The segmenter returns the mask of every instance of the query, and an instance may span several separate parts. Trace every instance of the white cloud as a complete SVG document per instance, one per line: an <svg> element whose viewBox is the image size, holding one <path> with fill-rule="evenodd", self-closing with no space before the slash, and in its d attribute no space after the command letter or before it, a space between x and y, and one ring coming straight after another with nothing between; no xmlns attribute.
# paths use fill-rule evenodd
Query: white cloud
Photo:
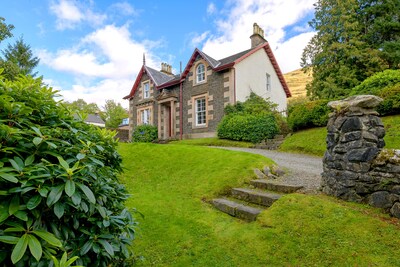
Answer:
<svg viewBox="0 0 400 267"><path fill-rule="evenodd" d="M279 64L283 73L286 73L300 68L300 62L303 49L308 43L310 39L314 36L315 32L307 32L293 37L286 41L281 44L274 52L275 57L276 57Z"/></svg>
<svg viewBox="0 0 400 267"><path fill-rule="evenodd" d="M147 65L154 66L160 61L152 55L149 49L157 45L157 43L148 41L140 42L133 41L126 26L118 27L112 25L108 25L84 37L77 46L66 50L60 50L56 53L52 53L45 50L37 51L42 63L49 66L54 69L74 74L96 78L121 78L132 77L135 71L139 70L142 64L143 55L145 52Z"/></svg>
<svg viewBox="0 0 400 267"><path fill-rule="evenodd" d="M190 44L192 48L194 48L196 47L204 41L209 36L210 32L208 31L206 31L199 35L200 34L195 33L191 34L190 40Z"/></svg>
<svg viewBox="0 0 400 267"><path fill-rule="evenodd" d="M119 2L111 5L111 8L116 10L126 16L131 15L137 15L138 13L138 11L131 5L127 2Z"/></svg>
<svg viewBox="0 0 400 267"><path fill-rule="evenodd" d="M60 50L54 53L44 50L39 50L37 53L40 59L40 63L58 71L72 74L76 78L70 88L62 87L52 82L51 86L58 86L62 92L66 100L71 101L81 98L90 103L95 102L99 105L104 105L104 101L108 99L113 99L127 107L127 101L121 99L129 93L135 78L143 63L143 55L145 52L146 58L146 65L156 68L160 65L160 60L152 54L151 48L157 47L158 42L150 41L146 40L142 42L133 41L127 26L117 27L113 25L108 25L82 38L78 45L69 49Z"/></svg>
<svg viewBox="0 0 400 267"><path fill-rule="evenodd" d="M212 15L217 12L217 9L214 3L210 3L209 5L208 3L207 9L207 13L208 15Z"/></svg>
<svg viewBox="0 0 400 267"><path fill-rule="evenodd" d="M56 22L56 27L58 30L71 29L75 28L78 25L83 22L88 22L92 26L97 26L102 24L107 17L106 15L102 14L96 13L92 10L90 6L84 6L75 1L65 0L60 0L57 2L51 2L50 7L50 11L57 17Z"/></svg>
<svg viewBox="0 0 400 267"><path fill-rule="evenodd" d="M294 38L287 40L285 38L285 28L293 26L308 14L314 10L314 0L274 0L270 1L260 0L232 0L227 2L227 6L224 9L225 18L220 19L215 22L218 29L218 33L211 35L205 42L202 49L204 52L218 59L225 57L250 48L250 41L249 37L252 33L253 25L254 21L265 31L265 37L269 42L275 54L277 47L286 47L294 56L300 54L308 40L300 43L290 42L291 46L284 44ZM276 56L281 68L283 72L289 71L295 66L292 64L287 64L288 60L281 57L285 55L285 53ZM291 58L295 62L299 62L301 58ZM303 35L303 39L311 35Z"/></svg>

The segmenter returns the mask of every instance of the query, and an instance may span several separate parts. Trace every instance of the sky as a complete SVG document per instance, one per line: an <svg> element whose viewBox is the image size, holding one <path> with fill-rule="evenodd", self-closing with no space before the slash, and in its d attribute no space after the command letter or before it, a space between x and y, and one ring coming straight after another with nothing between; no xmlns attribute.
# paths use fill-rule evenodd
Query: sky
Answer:
<svg viewBox="0 0 400 267"><path fill-rule="evenodd" d="M155 69L160 69L162 61L171 64L175 74L179 74L181 61L184 69L196 47L215 59L221 59L250 48L250 36L255 22L262 28L283 73L289 72L300 68L300 60L303 49L315 33L308 25L314 14L314 0L201 0L183 1L123 0L119 1L93 0L0 0L1 4L0 17L4 17L6 24L14 24L13 37L0 43L0 49L4 50L8 43L13 44L21 36L40 60L37 70L47 84L59 91L63 99L70 102L82 98L88 103L96 103L100 108L104 106L106 100L112 99L127 108L129 102L123 99L130 91L138 73L143 64L143 55L145 55L146 65Z"/></svg>

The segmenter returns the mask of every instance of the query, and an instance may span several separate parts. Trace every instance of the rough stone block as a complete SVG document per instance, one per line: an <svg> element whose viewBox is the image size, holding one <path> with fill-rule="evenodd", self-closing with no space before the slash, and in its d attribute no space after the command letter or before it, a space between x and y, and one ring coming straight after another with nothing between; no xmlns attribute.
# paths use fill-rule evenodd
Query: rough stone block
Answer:
<svg viewBox="0 0 400 267"><path fill-rule="evenodd" d="M363 162L370 161L375 158L378 153L379 153L379 149L375 147L368 147L366 148L354 149L350 151L347 155L347 159L351 162Z"/></svg>
<svg viewBox="0 0 400 267"><path fill-rule="evenodd" d="M397 202L391 207L390 212L394 217L399 218L400 218L400 203L398 202Z"/></svg>
<svg viewBox="0 0 400 267"><path fill-rule="evenodd" d="M341 128L341 132L344 133L356 131L358 131L362 129L362 125L361 121L359 117L349 117L351 118L347 118L347 119L343 124Z"/></svg>
<svg viewBox="0 0 400 267"><path fill-rule="evenodd" d="M388 208L392 207L392 204L389 197L390 197L390 193L386 191L379 191L371 194L368 201L369 205L380 208Z"/></svg>
<svg viewBox="0 0 400 267"><path fill-rule="evenodd" d="M265 179L268 178L263 172L258 169L254 169L254 173L257 177L257 178L261 179Z"/></svg>
<svg viewBox="0 0 400 267"><path fill-rule="evenodd" d="M360 139L361 137L361 133L360 131L357 131L353 132L349 132L344 134L340 140L340 142L345 143L352 141L355 141Z"/></svg>

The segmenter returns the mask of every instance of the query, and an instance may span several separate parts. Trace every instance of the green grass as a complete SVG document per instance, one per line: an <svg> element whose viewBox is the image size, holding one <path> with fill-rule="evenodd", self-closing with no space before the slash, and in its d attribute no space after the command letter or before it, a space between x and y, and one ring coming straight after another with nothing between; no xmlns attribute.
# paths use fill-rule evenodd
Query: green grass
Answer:
<svg viewBox="0 0 400 267"><path fill-rule="evenodd" d="M327 131L325 126L320 128L316 128L305 130L299 131L295 133L291 136L285 139L284 143L280 146L279 150L286 152L302 153L314 155L319 156L323 156L326 149L326 139ZM382 119L386 132L384 139L386 144L384 148L393 149L400 149L400 115L384 117Z"/></svg>
<svg viewBox="0 0 400 267"><path fill-rule="evenodd" d="M260 219L252 223L246 223L215 210L206 201L232 187L240 185L252 178L252 168L272 164L269 160L258 155L195 146L142 144L120 144L119 150L123 158L125 173L120 177L133 196L126 202L129 208L137 208L145 217L136 216L139 221L138 234L133 247L140 266L381 266L400 266L400 259L398 249L400 245L400 226L389 223L390 219L375 209L339 201L329 197L294 194L282 198L268 210L263 212Z"/></svg>
<svg viewBox="0 0 400 267"><path fill-rule="evenodd" d="M326 127L319 127L321 128L316 128L299 131L294 133L290 137L285 138L284 142L280 145L279 150L285 152L301 153L319 156L323 156L326 149L326 141L327 131Z"/></svg>
<svg viewBox="0 0 400 267"><path fill-rule="evenodd" d="M172 144L186 145L205 146L214 146L233 147L241 147L250 148L255 146L250 142L232 141L234 140L220 139L215 137L213 138L208 138L190 139L175 141L169 142Z"/></svg>

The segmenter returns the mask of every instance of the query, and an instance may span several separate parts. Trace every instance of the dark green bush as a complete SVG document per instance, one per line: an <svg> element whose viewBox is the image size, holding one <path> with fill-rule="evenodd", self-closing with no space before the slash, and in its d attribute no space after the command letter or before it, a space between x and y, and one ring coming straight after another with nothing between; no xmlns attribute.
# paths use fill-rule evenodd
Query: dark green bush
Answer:
<svg viewBox="0 0 400 267"><path fill-rule="evenodd" d="M218 127L218 137L223 139L227 139L241 141L248 141L254 143L258 143L266 139L273 138L278 132L278 128L277 123L275 117L271 114L251 115L253 114L232 114L224 116Z"/></svg>
<svg viewBox="0 0 400 267"><path fill-rule="evenodd" d="M152 142L158 139L158 129L156 126L144 124L145 125L140 125L136 127L135 128L132 135L132 142Z"/></svg>
<svg viewBox="0 0 400 267"><path fill-rule="evenodd" d="M400 114L400 83L397 84L393 86L387 87L380 91L379 95L382 99L383 97L383 102L381 102L377 108L377 110L381 116Z"/></svg>
<svg viewBox="0 0 400 267"><path fill-rule="evenodd" d="M364 80L362 83L352 89L351 95L357 95L368 94L379 95L384 88L392 86L400 82L400 70L385 70L385 71L377 73Z"/></svg>
<svg viewBox="0 0 400 267"><path fill-rule="evenodd" d="M289 108L289 113L287 121L290 128L294 131L307 128L325 126L328 120L328 115L330 111L327 105L328 100L317 100L315 101L309 101L304 103L300 103L293 105Z"/></svg>
<svg viewBox="0 0 400 267"><path fill-rule="evenodd" d="M72 259L80 258L74 264L88 266L124 266L131 254L129 249L134 237L134 221L131 215L124 207L124 202L128 197L126 189L118 181L117 176L121 169L121 158L116 151L117 142L113 140L113 133L84 123L73 118L66 109L54 101L55 91L43 85L41 80L22 76L13 81L7 81L0 76L0 265L5 266L49 266L66 255Z"/></svg>
<svg viewBox="0 0 400 267"><path fill-rule="evenodd" d="M221 138L235 140L248 141L256 143L269 138L273 138L277 133L287 134L290 130L287 125L286 118L276 110L277 105L269 100L261 97L252 92L245 102L238 102L234 105L227 105L224 110L225 116L218 126L218 136ZM252 134L251 131L255 131Z"/></svg>

